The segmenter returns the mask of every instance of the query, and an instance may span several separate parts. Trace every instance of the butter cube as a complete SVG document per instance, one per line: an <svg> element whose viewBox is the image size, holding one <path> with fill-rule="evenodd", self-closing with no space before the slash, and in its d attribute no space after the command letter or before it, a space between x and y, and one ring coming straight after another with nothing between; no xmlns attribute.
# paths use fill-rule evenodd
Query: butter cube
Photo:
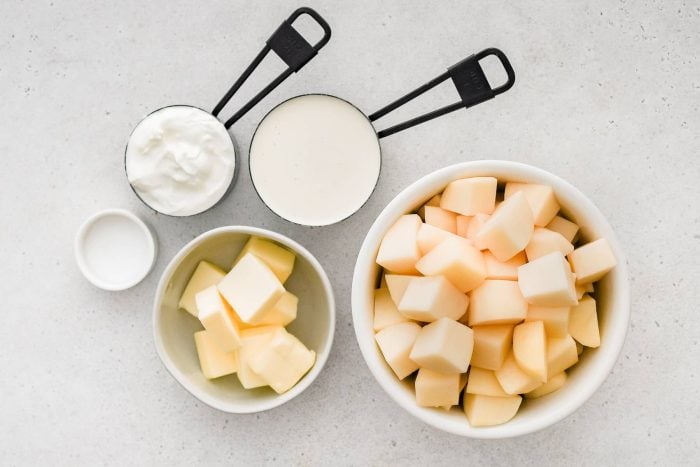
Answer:
<svg viewBox="0 0 700 467"><path fill-rule="evenodd" d="M565 239L571 243L575 242L579 228L576 224L560 216L555 216L546 226L547 229L554 231L561 234Z"/></svg>
<svg viewBox="0 0 700 467"><path fill-rule="evenodd" d="M451 237L455 237L467 242L469 241L452 233L429 224L422 224L418 232L417 239L418 246L422 256L423 255L427 254L443 241Z"/></svg>
<svg viewBox="0 0 700 467"><path fill-rule="evenodd" d="M495 375L504 391L510 395L526 393L541 385L542 381L537 378L532 376L521 369L518 365L512 352L506 358L503 365L500 369L495 371Z"/></svg>
<svg viewBox="0 0 700 467"><path fill-rule="evenodd" d="M442 276L433 276L431 277L418 277L411 280L398 306L399 311L407 318L425 322L432 322L442 317L446 317L457 320L466 312L469 302L469 298Z"/></svg>
<svg viewBox="0 0 700 467"><path fill-rule="evenodd" d="M456 235L446 239L419 260L416 264L418 271L427 276L441 275L445 277L462 292L468 292L482 283L486 277L486 269L482 253L471 245L469 241Z"/></svg>
<svg viewBox="0 0 700 467"><path fill-rule="evenodd" d="M284 328L277 326L262 326L241 330L241 346L238 351L239 359L239 367L237 375L242 385L245 389L250 389L268 385L268 383L249 366L252 358L262 353L275 334Z"/></svg>
<svg viewBox="0 0 700 467"><path fill-rule="evenodd" d="M583 345L594 348L600 346L600 337L597 316L596 302L591 296L585 295L576 307L571 308L568 330L572 337Z"/></svg>
<svg viewBox="0 0 700 467"><path fill-rule="evenodd" d="M456 231L457 235L466 238L469 224L473 216L468 216L458 215L456 219Z"/></svg>
<svg viewBox="0 0 700 467"><path fill-rule="evenodd" d="M513 280L513 281L517 280L517 271L518 267L528 262L524 251L517 254L512 258L504 262L498 260L489 250L483 252L484 260L488 279Z"/></svg>
<svg viewBox="0 0 700 467"><path fill-rule="evenodd" d="M464 401L464 412L471 426L476 427L499 425L509 421L515 416L523 399L519 395L504 397L498 397L476 394L465 394Z"/></svg>
<svg viewBox="0 0 700 467"><path fill-rule="evenodd" d="M569 332L569 319L570 307L545 307L533 305L529 305L525 321L527 322L542 321L544 325L545 331L548 337L565 337Z"/></svg>
<svg viewBox="0 0 700 467"><path fill-rule="evenodd" d="M499 207L480 229L476 237L475 246L480 249L489 249L499 261L507 261L525 248L529 242L534 229L533 215L523 192L517 192L502 203Z"/></svg>
<svg viewBox="0 0 700 467"><path fill-rule="evenodd" d="M385 282L394 303L398 306L411 279L422 276L410 275L406 275L386 274L384 277Z"/></svg>
<svg viewBox="0 0 700 467"><path fill-rule="evenodd" d="M195 297L201 323L208 332L208 339L215 341L217 346L224 352L230 352L239 348L241 344L240 331L237 319L232 309L219 293L216 286L211 286L196 294Z"/></svg>
<svg viewBox="0 0 700 467"><path fill-rule="evenodd" d="M557 390L562 387L565 383L567 379L567 375L564 371L553 376L545 383L544 383L533 390L525 394L525 398L532 399L537 398L551 393Z"/></svg>
<svg viewBox="0 0 700 467"><path fill-rule="evenodd" d="M560 208L553 191L552 187L544 185L522 183L508 182L505 187L505 200L507 200L518 192L523 192L531 208L535 225L540 226L546 226L556 215Z"/></svg>
<svg viewBox="0 0 700 467"><path fill-rule="evenodd" d="M185 288L178 305L179 308L183 308L195 317L199 317L196 305L195 296L197 293L213 285L216 285L226 274L222 269L206 261L201 261L196 268Z"/></svg>
<svg viewBox="0 0 700 467"><path fill-rule="evenodd" d="M576 274L576 281L579 285L597 281L610 271L617 263L614 255L606 239L602 238L575 249L569 256L569 260L572 269Z"/></svg>
<svg viewBox="0 0 700 467"><path fill-rule="evenodd" d="M375 335L375 339L383 355L386 362L400 380L402 380L409 375L418 369L418 365L408 357L421 328L416 322L404 322L385 327Z"/></svg>
<svg viewBox="0 0 700 467"><path fill-rule="evenodd" d="M487 214L478 214L473 216L468 224L466 234L466 238L473 242L475 242L478 234L483 226L488 220L491 216ZM480 251L486 248L479 247Z"/></svg>
<svg viewBox="0 0 700 467"><path fill-rule="evenodd" d="M415 389L417 405L425 407L450 407L459 403L460 385L460 373L445 374L425 368L419 368L415 382Z"/></svg>
<svg viewBox="0 0 700 467"><path fill-rule="evenodd" d="M271 307L265 311L257 324L260 325L271 325L286 326L296 319L298 307L298 297L287 291L285 291L276 303Z"/></svg>
<svg viewBox="0 0 700 467"><path fill-rule="evenodd" d="M490 214L494 212L497 187L497 179L493 177L473 177L449 182L442 195L440 206L444 209L466 216L472 216L479 213Z"/></svg>
<svg viewBox="0 0 700 467"><path fill-rule="evenodd" d="M532 261L547 254L557 251L561 252L565 256L569 255L574 250L574 246L560 234L545 228L540 227L536 227L534 231L531 239L525 249L528 261Z"/></svg>
<svg viewBox="0 0 700 467"><path fill-rule="evenodd" d="M547 372L546 337L544 325L542 321L533 321L520 324L514 327L513 342L513 354L517 364L523 371L545 383L548 378Z"/></svg>
<svg viewBox="0 0 700 467"><path fill-rule="evenodd" d="M285 290L278 278L265 263L252 253L248 253L238 261L236 265L222 280L218 285L219 292L233 308L238 316L244 323L253 325L261 322L265 312L281 298Z"/></svg>
<svg viewBox="0 0 700 467"><path fill-rule="evenodd" d="M517 323L525 319L528 306L521 292L517 282L506 280L486 280L479 286L470 292L469 325L474 326L490 324L502 324Z"/></svg>
<svg viewBox="0 0 700 467"><path fill-rule="evenodd" d="M385 288L381 288L374 291L374 331L377 332L391 325L407 321L409 320L400 313L390 295L389 291Z"/></svg>
<svg viewBox="0 0 700 467"><path fill-rule="evenodd" d="M575 340L569 335L562 337L550 337L547 341L547 350L548 374L554 375L560 373L578 362L578 354Z"/></svg>
<svg viewBox="0 0 700 467"><path fill-rule="evenodd" d="M414 344L409 357L421 367L443 373L463 373L467 371L473 350L473 333L470 328L449 318L441 318L434 322L424 326L419 333Z"/></svg>
<svg viewBox="0 0 700 467"><path fill-rule="evenodd" d="M201 369L204 376L208 379L214 379L223 376L235 373L238 368L238 356L236 351L228 352L222 350L217 344L208 331L205 330L194 333L194 338Z"/></svg>
<svg viewBox="0 0 700 467"><path fill-rule="evenodd" d="M454 234L456 234L456 214L439 207L429 206L425 206L425 223Z"/></svg>
<svg viewBox="0 0 700 467"><path fill-rule="evenodd" d="M471 365L484 369L493 370L497 370L501 368L512 346L513 329L513 325L488 325L484 326L474 326L472 329L473 333L474 345L471 361Z"/></svg>
<svg viewBox="0 0 700 467"><path fill-rule="evenodd" d="M391 272L401 274L416 274L415 263L420 259L421 255L417 242L417 235L422 222L418 215L413 214L401 216L388 231L381 242L376 260L378 264Z"/></svg>
<svg viewBox="0 0 700 467"><path fill-rule="evenodd" d="M466 394L478 394L496 397L507 397L508 395L500 385L495 375L494 371L484 369L472 366L469 371L468 381L466 387Z"/></svg>
<svg viewBox="0 0 700 467"><path fill-rule="evenodd" d="M233 264L232 269L247 253L251 253L264 262L277 277L281 283L285 282L291 274L293 270L295 259L295 254L283 247L278 245L272 241L252 236L245 245Z"/></svg>
<svg viewBox="0 0 700 467"><path fill-rule="evenodd" d="M271 338L264 346L260 352L250 357L249 366L259 377L277 393L281 394L292 388L311 368L315 361L316 355L314 351L307 349L305 345L294 336L282 328L278 328L274 333Z"/></svg>
<svg viewBox="0 0 700 467"><path fill-rule="evenodd" d="M553 307L572 306L578 303L574 280L569 265L563 255L559 252L553 252L519 267L518 272L518 284L526 301L533 305Z"/></svg>

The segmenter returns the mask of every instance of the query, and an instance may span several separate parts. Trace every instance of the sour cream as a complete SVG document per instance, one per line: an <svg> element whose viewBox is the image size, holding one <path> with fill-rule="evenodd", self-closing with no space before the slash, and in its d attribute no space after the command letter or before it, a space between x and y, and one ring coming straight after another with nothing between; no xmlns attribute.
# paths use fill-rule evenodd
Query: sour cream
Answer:
<svg viewBox="0 0 700 467"><path fill-rule="evenodd" d="M126 170L128 180L140 198L153 209L161 213L174 216L187 216L203 212L218 202L226 193L234 176L235 166L235 152L232 140L223 124L212 115L195 107L185 106L169 106L153 112L141 121L130 136L126 151Z"/></svg>

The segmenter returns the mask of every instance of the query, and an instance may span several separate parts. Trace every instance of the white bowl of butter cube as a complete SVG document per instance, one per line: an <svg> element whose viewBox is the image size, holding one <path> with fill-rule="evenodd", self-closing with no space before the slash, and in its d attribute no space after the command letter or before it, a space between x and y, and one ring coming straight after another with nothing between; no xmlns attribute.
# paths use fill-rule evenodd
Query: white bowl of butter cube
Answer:
<svg viewBox="0 0 700 467"><path fill-rule="evenodd" d="M166 368L178 382L194 396L209 406L230 413L253 413L277 407L303 392L321 372L331 349L335 323L335 305L331 284L321 265L307 249L279 233L253 227L229 226L208 231L193 240L178 252L165 269L157 288L153 313L154 338L157 351Z"/></svg>
<svg viewBox="0 0 700 467"><path fill-rule="evenodd" d="M623 346L630 318L628 277L623 252L612 229L599 209L577 189L552 173L527 165L505 161L477 161L453 165L430 174L407 187L384 209L370 229L358 255L353 279L352 302L354 329L364 358L381 387L401 406L422 421L448 432L472 438L509 438L546 428L574 412L599 388L612 369Z"/></svg>

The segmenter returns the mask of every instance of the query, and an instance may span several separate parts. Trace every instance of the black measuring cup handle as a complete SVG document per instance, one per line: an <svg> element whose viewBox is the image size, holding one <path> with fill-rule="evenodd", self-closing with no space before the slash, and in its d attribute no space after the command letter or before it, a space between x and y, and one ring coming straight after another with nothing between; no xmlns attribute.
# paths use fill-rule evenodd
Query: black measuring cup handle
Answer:
<svg viewBox="0 0 700 467"><path fill-rule="evenodd" d="M411 119L378 132L379 139L385 137L462 108L468 108L490 99L509 90L515 83L515 73L507 57L501 50L494 48L489 48L470 56L450 67L447 71L425 84L419 87L369 116L370 121L374 122L384 116L426 92L446 80L451 79L458 91L461 101L435 110ZM502 85L495 88L491 87L479 62L488 55L497 57L507 74L507 81Z"/></svg>
<svg viewBox="0 0 700 467"><path fill-rule="evenodd" d="M229 128L288 77L299 70L317 55L318 51L329 42L331 35L331 29L327 22L313 9L306 7L301 7L296 10L283 22L266 42L265 46L213 109L212 113L216 118L222 110L266 56L271 51L278 55L288 67L224 123L225 127ZM304 14L310 16L322 29L324 33L321 39L316 44L312 45L293 27L294 21Z"/></svg>

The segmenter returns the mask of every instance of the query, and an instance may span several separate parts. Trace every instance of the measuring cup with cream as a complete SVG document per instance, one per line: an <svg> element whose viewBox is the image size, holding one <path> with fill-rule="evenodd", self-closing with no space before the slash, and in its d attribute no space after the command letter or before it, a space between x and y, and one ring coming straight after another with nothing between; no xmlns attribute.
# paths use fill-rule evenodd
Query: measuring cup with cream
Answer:
<svg viewBox="0 0 700 467"><path fill-rule="evenodd" d="M224 198L233 185L236 177L237 157L235 146L228 129L289 76L298 71L316 55L330 40L331 30L327 22L316 12L310 8L302 7L293 12L270 37L261 51L216 106L211 113L191 105L173 105L156 110L145 117L136 127L130 136L125 153L125 169L129 183L138 198L155 211L170 216L188 216L198 214L211 208ZM270 51L274 52L288 65L286 69L225 122L219 120L218 115ZM315 45L311 45L293 26L294 21L303 14L310 16L323 29L324 35Z"/></svg>
<svg viewBox="0 0 700 467"><path fill-rule="evenodd" d="M506 56L500 50L491 48L466 58L432 80L369 116L347 101L334 96L322 94L310 94L294 97L280 104L269 112L260 123L252 140L249 155L250 174L256 191L264 203L279 216L294 223L310 226L322 226L340 222L359 210L371 196L378 181L381 165L381 151L379 139L459 109L472 107L510 89L514 83L514 71ZM377 132L372 123L434 87L450 78L459 92L460 101ZM507 82L495 88L491 87L479 62L488 56L497 56L507 75Z"/></svg>

